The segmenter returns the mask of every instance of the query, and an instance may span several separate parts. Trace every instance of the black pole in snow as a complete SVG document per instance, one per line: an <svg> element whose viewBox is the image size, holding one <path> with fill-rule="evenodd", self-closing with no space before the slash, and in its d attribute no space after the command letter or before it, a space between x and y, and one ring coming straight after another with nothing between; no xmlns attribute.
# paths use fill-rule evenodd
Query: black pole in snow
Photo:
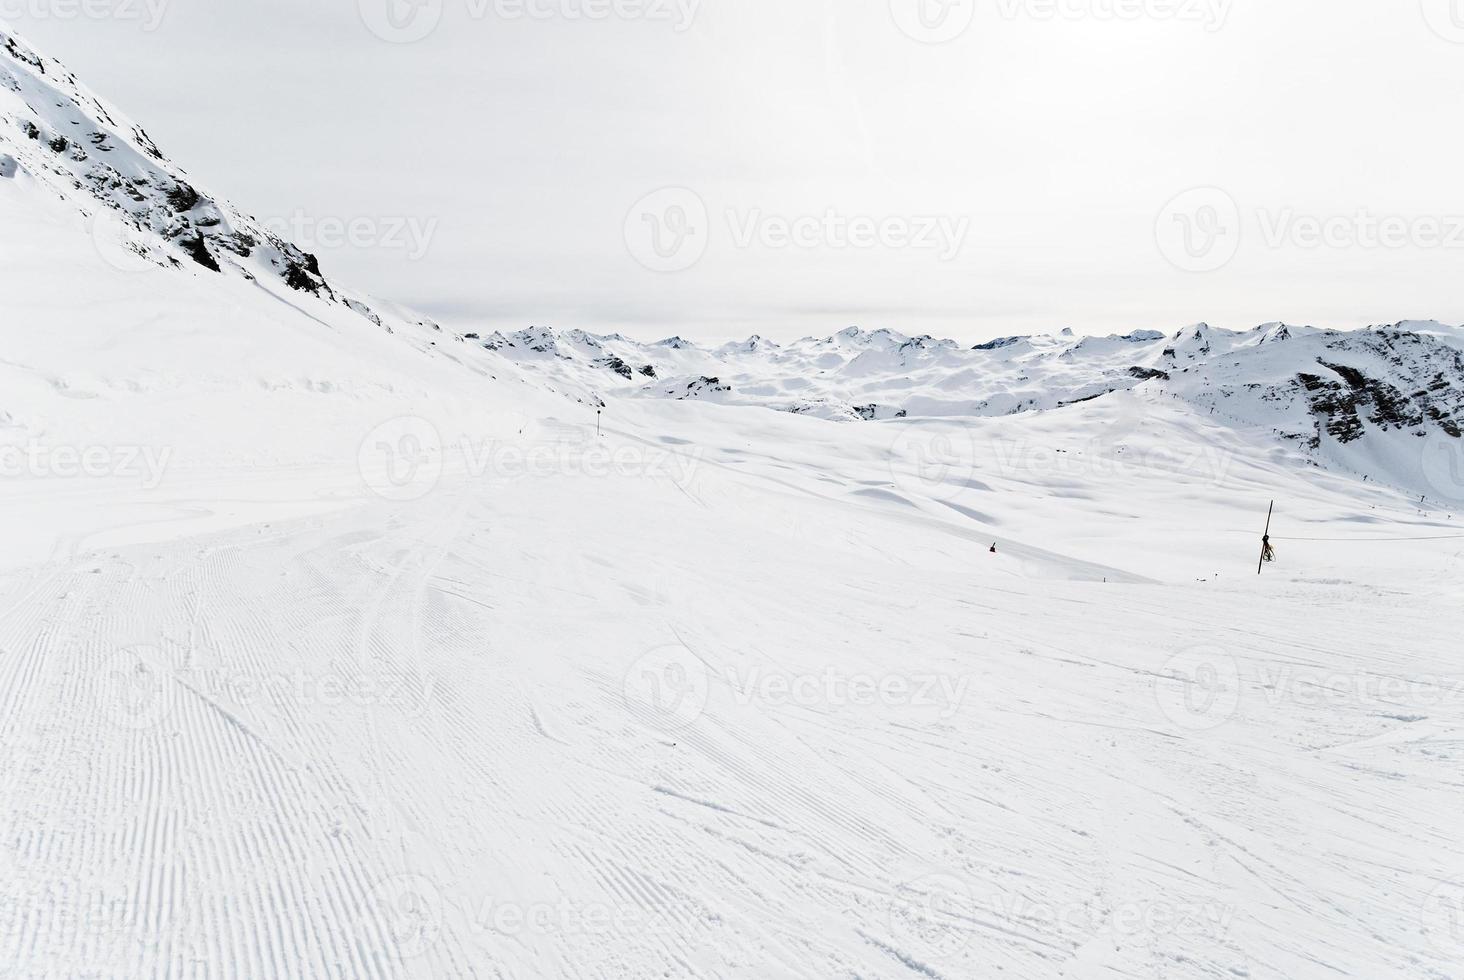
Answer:
<svg viewBox="0 0 1464 980"><path fill-rule="evenodd" d="M1263 539L1261 559L1258 564L1258 575L1262 574L1263 569L1269 544L1269 530L1271 526L1274 509L1274 501L1273 501L1268 512L1268 516L1266 524L1266 530Z"/></svg>

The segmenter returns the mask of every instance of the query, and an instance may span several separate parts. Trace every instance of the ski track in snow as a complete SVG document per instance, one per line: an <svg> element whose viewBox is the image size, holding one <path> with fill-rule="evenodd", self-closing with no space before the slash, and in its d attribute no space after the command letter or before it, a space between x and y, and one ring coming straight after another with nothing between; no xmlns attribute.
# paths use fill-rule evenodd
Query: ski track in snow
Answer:
<svg viewBox="0 0 1464 980"><path fill-rule="evenodd" d="M1 962L7 976L250 977L571 976L1459 977L1459 970L1425 932L1424 899L1464 861L1457 830L1461 712L1457 696L1425 708L1266 690L1281 670L1405 680L1456 675L1457 607L1399 591L1358 603L1358 590L1277 579L1272 587L1048 581L1031 590L976 548L951 556L952 517L891 502L830 507L819 480L749 463L698 469L694 498L670 478L452 481L417 504L369 504L312 517L109 551L8 573L0 582L0 739ZM815 677L831 666L851 675L966 681L958 702L857 704L826 695L790 700L746 685L769 673ZM1238 666L1238 705L1223 724L1176 725L1186 688L1167 663L1180 649L1209 644ZM639 658L666 647L692 676L704 669L705 710L688 720L641 697ZM796 542L769 515L807 523Z"/></svg>
<svg viewBox="0 0 1464 980"><path fill-rule="evenodd" d="M185 181L141 131L5 32L0 59L0 252L5 349L0 380L0 980L760 977L1285 980L1464 980L1464 692L1459 440L1461 330L1420 322L1346 334L1271 324L1239 335L1198 326L1165 336L1013 338L978 348L857 328L779 348L758 340L711 350L541 329L476 340L325 282L289 243L237 238L256 224ZM1280 562L1255 578L1261 519L1275 499ZM66 475L100 450L100 472ZM393 479L410 456L406 503Z"/></svg>

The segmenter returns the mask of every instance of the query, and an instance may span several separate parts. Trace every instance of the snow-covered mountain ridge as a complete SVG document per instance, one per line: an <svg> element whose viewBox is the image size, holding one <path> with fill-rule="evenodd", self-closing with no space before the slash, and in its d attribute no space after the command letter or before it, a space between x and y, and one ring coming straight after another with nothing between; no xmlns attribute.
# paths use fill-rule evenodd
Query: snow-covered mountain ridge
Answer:
<svg viewBox="0 0 1464 980"><path fill-rule="evenodd" d="M1010 336L968 348L952 340L852 327L832 336L781 344L759 337L712 347L673 337L654 343L535 326L509 335L463 333L455 346L432 320L328 281L317 259L197 184L163 154L143 128L90 91L61 63L38 53L0 23L0 179L60 200L84 220L98 253L112 265L140 262L197 275L237 276L297 305L321 304L357 314L387 333L404 332L416 348L464 362L478 375L516 374L504 360L521 366L525 378L595 405L609 398L657 398L755 406L831 420L866 421L918 417L997 417L1057 409L1127 391L1181 399L1196 409L1265 428L1311 452L1362 442L1370 432L1460 438L1464 406L1464 332L1433 322L1406 322L1360 331L1325 330L1274 323L1235 333L1199 324L1169 336L1150 330L1106 337Z"/></svg>
<svg viewBox="0 0 1464 980"><path fill-rule="evenodd" d="M180 212L167 190L191 181L147 152L150 141L5 35L0 130L0 978L432 980L443 977L912 977L1459 980L1464 951L1464 840L1457 832L1464 721L1456 639L1463 630L1458 331L1420 323L1346 334L1300 328L1004 339L979 346L860 330L779 347L758 338L718 348L543 330L460 339L377 302L365 313L285 242L230 249L251 221L207 194ZM1256 577L1259 540L1273 500L1278 561Z"/></svg>
<svg viewBox="0 0 1464 980"><path fill-rule="evenodd" d="M464 335L462 341L481 344L585 397L654 397L752 405L835 420L880 420L905 417L994 417L1058 408L1145 387L1275 430L1311 450L1330 440L1345 444L1361 439L1370 428L1424 436L1435 427L1458 439L1464 407L1464 333L1434 322L1405 322L1356 332L1271 323L1246 331L1227 331L1199 324L1170 335L1149 331L1110 337L1078 337L1069 330L1055 336L1010 337L967 348L954 341L850 328L826 339L807 338L782 346L760 337L709 348L675 336L656 343L537 327L510 334Z"/></svg>
<svg viewBox="0 0 1464 980"><path fill-rule="evenodd" d="M327 279L316 257L268 230L263 223L198 185L156 145L143 128L87 88L63 63L39 53L0 21L0 180L34 182L45 195L66 202L82 215L100 253L114 264L149 263L172 269L188 268L257 280L346 307L388 331L404 325L436 330L431 321L376 302Z"/></svg>

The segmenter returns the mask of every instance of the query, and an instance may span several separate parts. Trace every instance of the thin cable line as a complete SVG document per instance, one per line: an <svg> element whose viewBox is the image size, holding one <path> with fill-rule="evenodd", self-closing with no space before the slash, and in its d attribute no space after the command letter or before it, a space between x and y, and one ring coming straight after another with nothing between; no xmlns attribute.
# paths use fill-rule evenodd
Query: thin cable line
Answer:
<svg viewBox="0 0 1464 980"><path fill-rule="evenodd" d="M1367 538L1353 537L1285 537L1272 535L1272 540L1287 541L1359 542L1417 541L1455 540L1464 539L1464 534L1452 535L1408 537L1371 537Z"/></svg>

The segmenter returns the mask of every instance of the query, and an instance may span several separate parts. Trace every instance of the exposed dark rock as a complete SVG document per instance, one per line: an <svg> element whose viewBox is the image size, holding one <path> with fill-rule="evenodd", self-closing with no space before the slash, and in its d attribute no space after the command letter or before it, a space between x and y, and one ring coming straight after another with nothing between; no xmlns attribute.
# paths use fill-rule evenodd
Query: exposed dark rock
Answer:
<svg viewBox="0 0 1464 980"><path fill-rule="evenodd" d="M242 257L249 257L258 243L254 237L242 231L235 231L231 233L215 236L214 240L223 248Z"/></svg>
<svg viewBox="0 0 1464 980"><path fill-rule="evenodd" d="M722 383L719 378L704 376L687 384L684 393L676 397L680 399L695 398L707 393L727 393L732 391L731 387Z"/></svg>
<svg viewBox="0 0 1464 980"><path fill-rule="evenodd" d="M142 148L147 155L158 161L163 161L165 157L155 144L141 127L134 127L133 132L133 137Z"/></svg>
<svg viewBox="0 0 1464 980"><path fill-rule="evenodd" d="M347 307L368 320L377 326L385 326L381 317L377 314L366 304L358 300L350 299L345 299L345 303ZM388 333L392 332L391 327L386 327Z"/></svg>
<svg viewBox="0 0 1464 980"><path fill-rule="evenodd" d="M178 245L198 264L214 272L222 272L221 267L210 251L202 235L196 233L193 237L181 240Z"/></svg>
<svg viewBox="0 0 1464 980"><path fill-rule="evenodd" d="M288 261L284 273L284 281L289 288L319 296L321 285L317 279L309 274L307 265L297 261Z"/></svg>
<svg viewBox="0 0 1464 980"><path fill-rule="evenodd" d="M1319 364L1334 373L1340 381L1309 373L1299 373L1297 381L1306 393L1311 411L1317 419L1317 429L1310 442L1313 449L1320 445L1322 431L1344 444L1358 440L1366 433L1366 422L1384 430L1421 429L1429 421L1457 439L1462 435L1458 412L1464 399L1451 381L1440 373L1426 388L1410 394L1387 382L1372 378L1354 366L1320 360ZM1386 338L1390 351L1377 351L1401 366L1406 362L1393 348L1394 343L1411 344L1413 335L1397 335Z"/></svg>
<svg viewBox="0 0 1464 980"><path fill-rule="evenodd" d="M628 380L633 379L633 369L619 357L613 355L598 359L594 362L597 366L608 369Z"/></svg>
<svg viewBox="0 0 1464 980"><path fill-rule="evenodd" d="M1065 407L1094 401L1113 393L1114 389L1110 389L1092 395L1074 399L1069 401L1060 401L1057 407Z"/></svg>
<svg viewBox="0 0 1464 980"><path fill-rule="evenodd" d="M12 37L6 36L5 40L6 50L20 62L27 64L36 69L44 76L46 72L43 62L40 57L19 45Z"/></svg>
<svg viewBox="0 0 1464 980"><path fill-rule="evenodd" d="M180 181L166 191L166 197L173 210L181 214L193 210L198 204L201 198L199 192L190 185Z"/></svg>

